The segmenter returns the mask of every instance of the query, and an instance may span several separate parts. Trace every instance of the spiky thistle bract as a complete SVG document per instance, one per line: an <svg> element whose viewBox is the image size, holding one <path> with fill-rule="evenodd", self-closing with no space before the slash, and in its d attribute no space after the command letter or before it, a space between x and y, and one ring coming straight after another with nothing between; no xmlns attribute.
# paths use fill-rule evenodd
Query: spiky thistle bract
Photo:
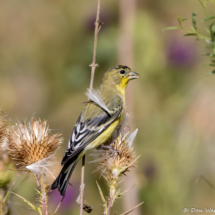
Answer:
<svg viewBox="0 0 215 215"><path fill-rule="evenodd" d="M8 148L10 156L15 164L18 168L23 169L28 166L47 158L55 153L62 141L61 135L57 134L51 135L49 127L44 119L43 123L40 119L31 118L28 127L25 122L16 123L9 135Z"/></svg>

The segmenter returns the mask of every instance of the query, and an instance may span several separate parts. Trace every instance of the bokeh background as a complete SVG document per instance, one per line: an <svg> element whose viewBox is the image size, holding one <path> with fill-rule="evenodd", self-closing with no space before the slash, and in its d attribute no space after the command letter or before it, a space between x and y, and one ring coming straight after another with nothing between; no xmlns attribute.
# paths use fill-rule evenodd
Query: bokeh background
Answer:
<svg viewBox="0 0 215 215"><path fill-rule="evenodd" d="M104 72L109 68L117 64L126 64L141 75L140 79L135 81L128 90L127 106L132 116L132 128L138 128L139 132L134 143L139 158L136 169L128 176L136 185L133 191L117 201L113 210L119 214L125 211L130 199L144 203L139 209L132 213L136 215L184 214L183 209L192 207L200 209L215 207L215 190L211 184L215 184L215 147L214 142L215 132L215 77L205 75L213 69L205 65L210 60L200 55L204 50L204 44L191 37L183 37L183 31L179 30L162 32L162 28L177 25L177 13L183 18L190 18L184 25L190 27L192 11L197 10L197 21L204 32L204 27L199 20L204 17L203 9L197 0L139 0L133 1L132 7L127 6L126 1L102 0L100 18L104 23L98 37L97 60L99 66L96 70L94 88L98 87ZM95 17L97 5L97 1L83 0L79 1L57 0L2 0L0 4L0 108L7 113L13 122L20 120L30 120L32 116L47 120L53 133L62 133L64 142L56 157L59 162L52 170L56 177L60 169L60 163L74 124L84 105L81 103L87 100L85 94L90 82L90 65L92 61ZM107 195L107 186L99 173L93 173L95 165L87 163L85 177L86 188L85 193L87 201L94 207L93 215L102 214L102 204L96 184L97 180ZM80 163L74 173L71 180L73 187L68 187L68 193L60 209L58 214L79 214L79 207L75 201L79 193L80 177ZM35 202L36 195L34 178L29 174L21 174L14 187L15 191L27 199ZM15 214L34 214L27 205L15 197L11 197L11 205ZM61 199L58 193L54 191L50 195L50 203L52 212ZM208 3L212 15L214 9L212 4ZM122 39L128 35L129 44ZM123 31L124 26L130 26L127 30ZM190 211L185 214L199 214ZM87 162L92 159L87 155ZM122 185L122 190L127 186Z"/></svg>

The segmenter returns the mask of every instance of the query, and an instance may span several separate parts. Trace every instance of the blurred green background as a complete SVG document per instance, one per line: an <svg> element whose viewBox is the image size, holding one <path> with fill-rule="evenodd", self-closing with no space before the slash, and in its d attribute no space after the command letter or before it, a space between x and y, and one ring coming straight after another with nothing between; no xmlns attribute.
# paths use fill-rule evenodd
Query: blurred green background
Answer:
<svg viewBox="0 0 215 215"><path fill-rule="evenodd" d="M190 37L182 38L183 32L179 30L162 32L162 28L177 25L177 13L183 18L190 18L184 26L191 26L191 13L196 10L198 15L197 20L204 16L204 11L197 0L137 0L136 4L133 38L134 51L133 70L141 74L141 79L135 81L133 85L133 104L126 104L133 106L132 120L135 128L139 129L135 143L137 154L141 155L133 174L135 179L138 201L144 203L136 214L152 215L165 214L165 215L184 214L183 209L192 207L201 209L215 207L215 189L204 180L199 180L202 175L215 185L215 147L214 143L215 129L215 76L205 76L212 69L204 64L209 60L199 54L204 50L203 44ZM82 102L87 100L85 93L90 81L90 65L92 61L93 52L94 24L97 5L97 1L84 0L80 1L56 0L1 0L0 5L0 107L13 121L30 119L33 115L47 120L53 133L62 133L64 138L63 145L57 154L58 165L54 166L53 171L56 177L60 170L60 162L75 122L83 107ZM99 66L96 70L94 88L98 87L101 79L105 71L118 63L119 25L119 2L115 0L101 0L101 20L104 24L99 34L97 54L97 62ZM86 186L85 192L87 201L95 208L92 214L102 214L102 204L96 184L96 179L107 195L107 187L99 173L92 173L96 166L87 163L85 176ZM60 209L58 214L79 214L79 207L75 202L78 195L80 182L80 163L74 173L71 180L73 187L69 187L67 196ZM17 193L34 202L36 195L34 178L29 175L22 174L14 188ZM27 205L15 197L11 197L11 205L15 214L34 214ZM52 212L60 200L58 193L53 191L50 195L50 203ZM124 196L115 203L114 210L119 214L124 212ZM209 3L209 11L213 12L214 8ZM87 155L87 161L92 159ZM189 212L185 214L199 214Z"/></svg>

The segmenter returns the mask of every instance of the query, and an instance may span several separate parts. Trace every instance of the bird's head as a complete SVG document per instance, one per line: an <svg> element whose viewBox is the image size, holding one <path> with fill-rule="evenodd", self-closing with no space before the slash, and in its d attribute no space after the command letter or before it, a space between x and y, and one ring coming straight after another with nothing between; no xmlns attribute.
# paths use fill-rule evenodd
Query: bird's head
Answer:
<svg viewBox="0 0 215 215"><path fill-rule="evenodd" d="M131 80L136 79L140 77L140 75L132 71L129 67L120 65L119 65L111 68L105 73L102 80L102 84L106 84L110 86L110 85L114 86L119 89L122 90L124 90L127 86L128 82Z"/></svg>

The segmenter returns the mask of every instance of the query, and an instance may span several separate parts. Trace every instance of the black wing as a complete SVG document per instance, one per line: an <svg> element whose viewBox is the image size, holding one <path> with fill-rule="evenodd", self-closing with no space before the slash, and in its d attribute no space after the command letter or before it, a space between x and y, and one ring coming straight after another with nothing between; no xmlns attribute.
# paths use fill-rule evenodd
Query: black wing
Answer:
<svg viewBox="0 0 215 215"><path fill-rule="evenodd" d="M84 121L82 121L82 112L79 117L73 130L64 156L62 160L61 165L65 164L68 160L81 153L85 147L89 144L94 140L102 133L120 116L123 106L122 100L123 99L119 98L120 100L115 108L111 110L110 114L106 113L102 108L101 110L101 114L98 116L91 118L87 119Z"/></svg>

